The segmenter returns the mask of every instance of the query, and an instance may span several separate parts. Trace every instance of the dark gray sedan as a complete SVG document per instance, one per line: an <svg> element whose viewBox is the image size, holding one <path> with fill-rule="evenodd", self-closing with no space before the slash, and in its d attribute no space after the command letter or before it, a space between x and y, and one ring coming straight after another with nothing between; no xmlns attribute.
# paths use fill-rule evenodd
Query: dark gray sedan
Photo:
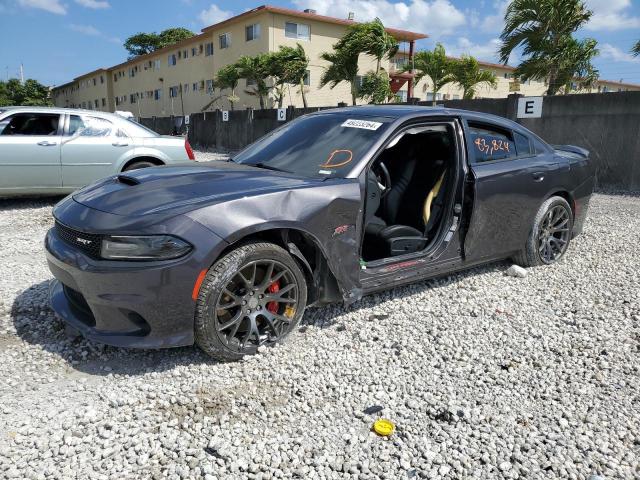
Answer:
<svg viewBox="0 0 640 480"><path fill-rule="evenodd" d="M594 170L584 149L569 146L552 147L520 125L499 117L458 110L404 106L377 106L340 109L315 113L292 121L253 144L229 161L188 166L150 168L111 176L66 198L54 208L55 225L46 237L47 259L56 279L51 286L51 303L57 313L86 337L112 345L155 348L198 344L206 353L221 359L237 359L284 338L299 323L306 306L340 301L351 303L370 293L508 257L525 266L552 264L564 256L572 238L581 232L594 182Z"/></svg>

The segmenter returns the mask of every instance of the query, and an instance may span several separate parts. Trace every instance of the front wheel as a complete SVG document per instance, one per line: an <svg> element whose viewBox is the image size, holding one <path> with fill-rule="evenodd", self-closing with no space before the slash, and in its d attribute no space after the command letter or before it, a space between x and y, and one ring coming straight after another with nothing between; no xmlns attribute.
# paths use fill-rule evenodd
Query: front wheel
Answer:
<svg viewBox="0 0 640 480"><path fill-rule="evenodd" d="M555 196L545 201L538 211L524 249L514 258L515 262L524 267L529 267L555 263L563 257L570 243L573 226L573 213L569 204L563 197Z"/></svg>
<svg viewBox="0 0 640 480"><path fill-rule="evenodd" d="M272 345L283 340L298 324L303 315L306 304L307 292L305 277L297 263L285 250L274 244L261 242L245 244L228 253L212 266L202 284L197 301L195 324L195 339L198 346L210 356L224 361L237 360L246 355L254 354L260 345Z"/></svg>

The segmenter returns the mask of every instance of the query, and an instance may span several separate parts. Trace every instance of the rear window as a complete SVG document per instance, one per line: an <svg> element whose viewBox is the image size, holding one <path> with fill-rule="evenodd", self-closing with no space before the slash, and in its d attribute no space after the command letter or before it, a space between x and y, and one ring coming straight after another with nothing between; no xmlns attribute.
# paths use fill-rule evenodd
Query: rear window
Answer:
<svg viewBox="0 0 640 480"><path fill-rule="evenodd" d="M532 148L530 139L526 136L517 132L514 132L514 138L516 146L517 154L519 156L524 156L532 154Z"/></svg>
<svg viewBox="0 0 640 480"><path fill-rule="evenodd" d="M499 160L504 160L516 157L517 153L515 142L510 131L483 125L476 125L470 124L469 128L471 144L474 153L475 163L481 163Z"/></svg>
<svg viewBox="0 0 640 480"><path fill-rule="evenodd" d="M158 133L148 128L132 119L126 119L127 121L126 129L129 136L134 137L156 137L160 136Z"/></svg>

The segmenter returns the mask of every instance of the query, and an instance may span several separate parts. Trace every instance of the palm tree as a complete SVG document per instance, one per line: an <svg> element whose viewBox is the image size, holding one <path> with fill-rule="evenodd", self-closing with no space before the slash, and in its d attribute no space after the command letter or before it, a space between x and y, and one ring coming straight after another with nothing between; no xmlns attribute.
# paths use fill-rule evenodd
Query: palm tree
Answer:
<svg viewBox="0 0 640 480"><path fill-rule="evenodd" d="M269 67L269 60L270 56L264 53L253 56L241 56L235 64L240 78L253 82L253 88L244 90L247 94L258 97L261 110L265 108L265 99L269 94L272 87L267 84L267 80L270 74Z"/></svg>
<svg viewBox="0 0 640 480"><path fill-rule="evenodd" d="M240 99L235 93L238 83L240 77L237 66L234 64L230 64L218 70L216 77L216 83L220 89L226 89L230 90L230 94L226 96L230 104L231 110L234 110L234 104Z"/></svg>
<svg viewBox="0 0 640 480"><path fill-rule="evenodd" d="M564 43L563 53L559 60L557 78L557 84L564 85L564 93L569 93L574 87L578 90L593 87L597 81L599 76L599 72L590 61L599 53L596 47L597 43L594 39L577 40L572 37Z"/></svg>
<svg viewBox="0 0 640 480"><path fill-rule="evenodd" d="M476 93L476 88L480 85L487 85L496 88L497 84L496 76L493 72L486 70L480 70L478 61L473 57L468 55L464 55L458 60L452 60L451 73L453 82L458 84L463 89L463 99L473 99Z"/></svg>
<svg viewBox="0 0 640 480"><path fill-rule="evenodd" d="M376 68L375 73L378 74L381 67L381 62L383 58L392 58L397 52L399 48L398 41L391 35L386 30L380 19L377 18L371 22L361 23L350 26L346 34L340 39L334 48L342 50L345 49L354 52L362 53L373 56L376 60Z"/></svg>
<svg viewBox="0 0 640 480"><path fill-rule="evenodd" d="M632 48L632 49L631 53L635 56L639 56L640 54L640 39Z"/></svg>
<svg viewBox="0 0 640 480"><path fill-rule="evenodd" d="M276 90L278 91L279 105L281 107L285 84L299 85L304 107L307 108L307 101L304 88L304 81L309 63L309 59L306 54L302 45L298 44L295 48L286 46L280 46L278 52L271 54L271 75L275 78Z"/></svg>
<svg viewBox="0 0 640 480"><path fill-rule="evenodd" d="M452 68L452 61L447 58L445 50L442 44L438 43L432 52L427 50L417 52L414 57L413 68L416 72L414 79L414 84L417 84L420 80L426 76L430 78L432 85L433 105L436 106L436 96L438 91L447 84L453 82L454 78L451 72ZM408 71L412 69L411 65L406 65L403 71Z"/></svg>
<svg viewBox="0 0 640 480"><path fill-rule="evenodd" d="M584 57L572 66L568 60L575 59L576 48L571 52L566 49L572 38L572 34L587 22L592 17L592 12L586 8L582 0L513 0L507 8L505 16L505 25L501 36L502 44L499 51L501 62L506 64L511 54L516 48L522 47L524 59L514 73L523 80L533 79L537 80L546 79L548 83L547 95L553 95L566 84L559 78L563 76L575 66L576 74L580 66L584 66ZM581 49L582 53L589 54L591 50L584 44ZM560 73L560 64L565 71Z"/></svg>
<svg viewBox="0 0 640 480"><path fill-rule="evenodd" d="M319 57L330 63L325 69L321 77L320 86L329 85L332 89L342 82L349 82L352 99L352 104L356 105L358 90L357 82L359 53L350 51L346 49L341 49L335 48L333 52L324 52Z"/></svg>

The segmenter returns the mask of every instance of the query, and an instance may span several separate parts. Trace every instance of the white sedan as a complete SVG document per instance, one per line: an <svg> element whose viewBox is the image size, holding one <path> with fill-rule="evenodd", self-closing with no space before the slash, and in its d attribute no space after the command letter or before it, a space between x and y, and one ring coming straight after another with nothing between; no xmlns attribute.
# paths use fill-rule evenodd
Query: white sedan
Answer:
<svg viewBox="0 0 640 480"><path fill-rule="evenodd" d="M24 195L51 195L68 193L106 176L133 169L186 162L194 159L194 153L185 137L162 136L135 122L114 114L96 111L40 107L0 107L0 197Z"/></svg>

